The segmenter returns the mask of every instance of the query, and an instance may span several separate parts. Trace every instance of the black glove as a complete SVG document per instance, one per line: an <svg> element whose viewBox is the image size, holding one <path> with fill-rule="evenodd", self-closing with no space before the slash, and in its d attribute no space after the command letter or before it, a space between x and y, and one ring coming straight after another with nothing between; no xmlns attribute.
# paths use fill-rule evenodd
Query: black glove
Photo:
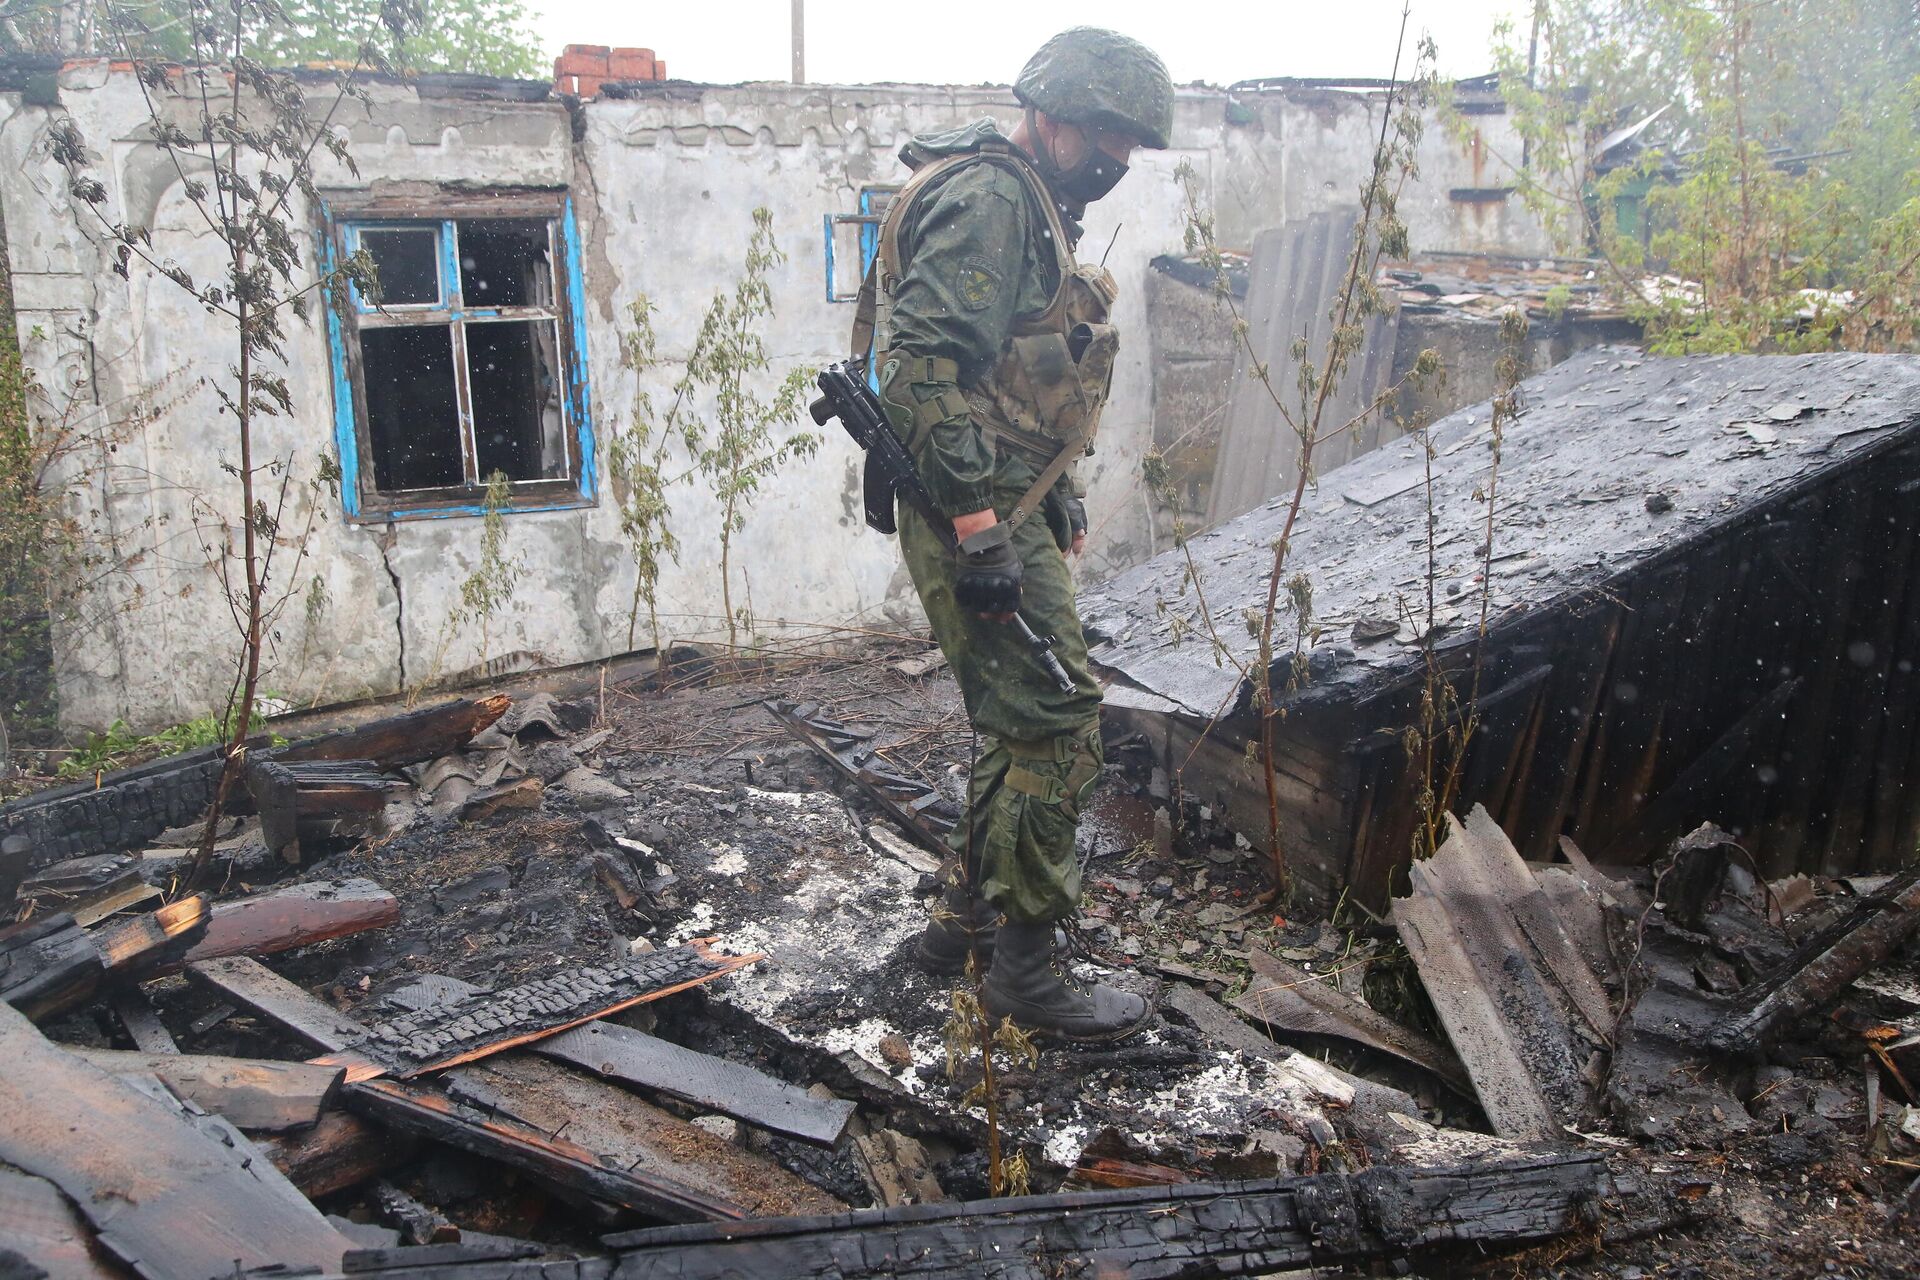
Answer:
<svg viewBox="0 0 1920 1280"><path fill-rule="evenodd" d="M954 586L955 599L961 607L984 616L995 617L1017 611L1021 597L1022 564L1014 550L1009 536L972 554L962 550L957 555L958 566Z"/></svg>
<svg viewBox="0 0 1920 1280"><path fill-rule="evenodd" d="M1074 539L1088 531L1088 520L1084 501L1080 498L1063 496L1059 490L1049 492L1043 508L1050 531L1062 553L1070 553Z"/></svg>

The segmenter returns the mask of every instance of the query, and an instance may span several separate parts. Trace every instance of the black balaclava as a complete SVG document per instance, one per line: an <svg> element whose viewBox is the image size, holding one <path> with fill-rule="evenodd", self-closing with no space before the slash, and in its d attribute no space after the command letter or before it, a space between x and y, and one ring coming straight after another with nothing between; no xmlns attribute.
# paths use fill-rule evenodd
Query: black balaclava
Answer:
<svg viewBox="0 0 1920 1280"><path fill-rule="evenodd" d="M1089 139L1087 154L1072 169L1063 169L1053 160L1050 146L1037 144L1035 160L1050 188L1062 201L1083 208L1108 194L1127 173L1129 165L1110 156ZM1040 140L1034 108L1027 107L1027 133L1039 144Z"/></svg>

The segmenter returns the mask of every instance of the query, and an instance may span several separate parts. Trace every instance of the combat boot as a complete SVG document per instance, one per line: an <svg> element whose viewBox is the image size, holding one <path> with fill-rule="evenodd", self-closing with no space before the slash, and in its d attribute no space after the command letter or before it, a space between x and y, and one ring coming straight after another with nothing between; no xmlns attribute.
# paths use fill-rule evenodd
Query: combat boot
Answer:
<svg viewBox="0 0 1920 1280"><path fill-rule="evenodd" d="M1084 982L1071 971L1053 923L1018 923L1008 920L1000 927L994 959L984 984L983 1006L994 1019L1008 1017L1030 1034L1083 1043L1104 1043L1124 1039L1145 1025L1153 1010L1144 998L1105 984Z"/></svg>
<svg viewBox="0 0 1920 1280"><path fill-rule="evenodd" d="M969 895L961 885L949 887L933 911L932 916L919 938L916 950L920 965L927 972L944 976L956 975L964 971L970 951L978 956L977 962L983 970L991 963L1001 916L997 910L976 895ZM968 927L969 915L972 923L971 935Z"/></svg>

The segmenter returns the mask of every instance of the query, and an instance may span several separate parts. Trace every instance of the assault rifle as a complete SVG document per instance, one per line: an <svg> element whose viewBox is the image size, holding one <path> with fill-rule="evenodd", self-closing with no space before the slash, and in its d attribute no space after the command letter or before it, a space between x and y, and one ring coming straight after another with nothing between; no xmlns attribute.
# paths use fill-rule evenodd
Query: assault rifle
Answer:
<svg viewBox="0 0 1920 1280"><path fill-rule="evenodd" d="M898 436L866 380L862 366L854 361L832 364L816 378L823 395L810 405L810 414L818 426L836 418L865 453L863 488L866 524L877 531L890 535L896 532L893 499L897 493L924 520L950 552L957 551L958 540L950 520L934 504L903 441ZM1074 693L1076 685L1052 651L1054 637L1037 635L1017 612L1011 621L1039 665L1063 693Z"/></svg>

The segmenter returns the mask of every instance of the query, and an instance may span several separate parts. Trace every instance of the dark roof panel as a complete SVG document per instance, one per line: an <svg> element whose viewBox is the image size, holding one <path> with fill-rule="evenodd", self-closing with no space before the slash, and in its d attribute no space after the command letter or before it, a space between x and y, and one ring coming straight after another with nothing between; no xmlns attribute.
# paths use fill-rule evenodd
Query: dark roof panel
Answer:
<svg viewBox="0 0 1920 1280"><path fill-rule="evenodd" d="M1523 412L1506 429L1497 490L1491 613L1496 628L1531 611L1574 600L1794 491L1920 428L1920 357L1871 355L1650 357L1629 348L1586 352L1523 384ZM1417 441L1404 437L1322 476L1308 492L1284 576L1305 575L1312 587L1311 676L1298 698L1347 698L1413 673L1422 659L1408 620L1426 616L1426 460ZM1112 701L1209 717L1244 702L1249 692L1236 665L1254 661L1253 637L1287 503L1262 506L1188 543L1214 629L1231 660L1208 637L1183 552L1169 551L1083 594L1081 608L1094 660L1115 676ZM1490 404L1483 402L1442 419L1432 430L1437 614L1455 640L1471 633L1478 619L1478 580L1487 511L1479 496L1491 468ZM1283 583L1275 653L1289 656L1298 624Z"/></svg>

